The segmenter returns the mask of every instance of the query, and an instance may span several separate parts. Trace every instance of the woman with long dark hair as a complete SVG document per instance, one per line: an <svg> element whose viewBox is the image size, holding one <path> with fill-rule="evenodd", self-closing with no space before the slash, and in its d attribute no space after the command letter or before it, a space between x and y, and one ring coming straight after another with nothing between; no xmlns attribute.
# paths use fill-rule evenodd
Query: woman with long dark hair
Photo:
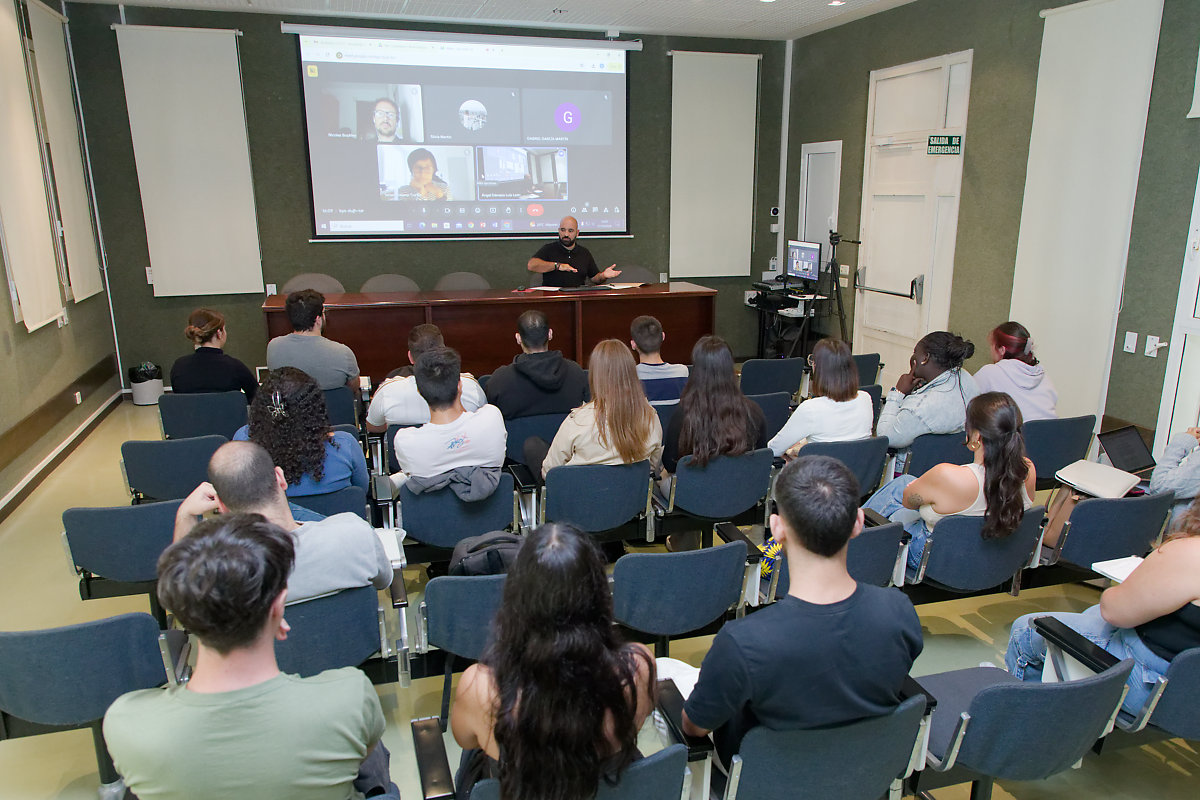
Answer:
<svg viewBox="0 0 1200 800"><path fill-rule="evenodd" d="M591 400L570 413L557 432L541 465L542 477L554 466L573 464L627 464L649 459L652 471L660 468L662 452L662 431L659 417L647 400L636 371L634 359L627 345L614 339L600 341L593 349L588 364L588 376Z"/></svg>
<svg viewBox="0 0 1200 800"><path fill-rule="evenodd" d="M191 341L194 349L192 353L181 357L174 362L169 376L173 393L198 393L221 392L241 390L246 394L248 401L252 400L258 387L254 375L244 363L223 352L229 336L225 317L220 311L200 307L190 314L183 334Z"/></svg>
<svg viewBox="0 0 1200 800"><path fill-rule="evenodd" d="M994 328L989 335L989 344L993 363L983 366L975 373L974 378L980 392L998 391L1008 393L1018 405L1025 421L1057 418L1057 391L1034 354L1032 337L1027 329L1018 322L1008 321Z"/></svg>
<svg viewBox="0 0 1200 800"><path fill-rule="evenodd" d="M795 456L800 446L807 441L825 442L861 439L871 436L873 421L873 408L870 396L858 388L859 373L848 344L840 339L826 338L817 343L808 359L812 372L813 397L801 403L778 433L770 440L769 445L776 456Z"/></svg>
<svg viewBox="0 0 1200 800"><path fill-rule="evenodd" d="M329 423L323 392L309 375L294 367L284 367L269 373L249 409L249 423L234 434L234 440L250 440L265 448L278 468L282 469L288 484L287 495L292 497L328 493L353 485L368 489L369 477L364 455L356 437L344 431L333 431Z"/></svg>
<svg viewBox="0 0 1200 800"><path fill-rule="evenodd" d="M1048 616L1058 619L1119 659L1132 658L1135 664L1127 683L1129 690L1124 702L1125 709L1134 714L1142 710L1158 679L1164 675L1174 657L1184 650L1200 647L1200 504L1193 502L1164 543L1154 550L1120 583L1105 590L1100 597L1100 602L1081 613L1037 612L1020 617L1013 623L1006 655L1006 665L1013 675L1027 681L1040 681L1045 660L1046 643L1033 627L1033 619Z"/></svg>
<svg viewBox="0 0 1200 800"><path fill-rule="evenodd" d="M766 446L765 419L761 408L743 394L738 386L731 349L721 337L706 334L693 346L689 376L664 434L663 467L673 473L680 458L690 455L694 464L701 467L719 455L738 455Z"/></svg>
<svg viewBox="0 0 1200 800"><path fill-rule="evenodd" d="M895 386L888 394L877 424L877 435L888 437L890 447L906 451L917 436L929 433L955 433L964 430L965 407L979 391L972 376L962 369L964 361L975 353L973 343L949 332L935 331L924 336L915 346L910 361L910 370L897 379Z"/></svg>
<svg viewBox="0 0 1200 800"><path fill-rule="evenodd" d="M1021 411L1007 394L993 392L977 396L968 404L966 419L966 445L974 454L974 461L968 465L938 464L918 478L911 475L898 476L878 491L865 506L892 520L901 522L912 537L908 554L908 566L912 571L919 567L925 542L937 523L947 515L983 516L982 536L986 539L1006 537L1016 530L1026 509L1031 507L1036 481L1035 467L1025 456Z"/></svg>
<svg viewBox="0 0 1200 800"><path fill-rule="evenodd" d="M502 604L494 622L491 641L479 664L469 667L460 680L450 721L452 733L464 751L457 784L458 797L470 797L470 788L480 777L499 777L502 797L524 800L584 800L593 797L601 779L616 781L623 769L637 757L636 734L653 707L654 658L644 645L622 643L613 624L612 601L600 553L587 536L568 524L546 524L527 536L507 576Z"/></svg>

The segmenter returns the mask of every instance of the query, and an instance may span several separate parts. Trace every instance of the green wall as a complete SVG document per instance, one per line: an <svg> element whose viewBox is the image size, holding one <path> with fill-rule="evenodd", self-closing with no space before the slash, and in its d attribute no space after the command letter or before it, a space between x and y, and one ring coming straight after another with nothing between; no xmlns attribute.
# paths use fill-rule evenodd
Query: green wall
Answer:
<svg viewBox="0 0 1200 800"><path fill-rule="evenodd" d="M280 33L281 17L261 14L200 12L126 6L127 23L237 29L245 32L239 43L265 282L282 284L293 275L317 270L337 276L351 291L374 273L397 272L413 277L423 288L431 288L441 274L459 270L479 271L499 288L527 282L524 265L536 246L532 241L451 242L310 243L311 217L298 54L295 36ZM71 4L70 27L110 263L114 310L122 356L129 363L150 359L166 367L187 348L182 333L187 313L201 303L221 309L230 319L230 352L252 364L264 364L265 328L257 295L156 298L145 280L148 253L115 37L109 26L119 18L116 6ZM760 272L776 247L767 210L776 204L784 43L643 36L643 50L629 56L630 216L633 239L598 239L588 245L602 262L635 263L664 272L669 261L671 49L762 53L758 150L760 154L752 264ZM717 328L741 355L754 349L757 317L740 303L746 278L726 278L700 281L719 290ZM301 18L304 23L403 27L394 21ZM576 36L577 32L517 31L522 34ZM462 31L515 33L513 29L457 28ZM398 363L403 357L403 343L397 342Z"/></svg>
<svg viewBox="0 0 1200 800"><path fill-rule="evenodd" d="M968 0L920 0L795 42L787 182L789 199L799 194L801 144L836 139L843 141L839 226L844 236L856 238L860 222L869 71L968 49L974 51L949 328L975 341L978 355L968 364L972 370L985 363L985 339L992 326L1008 318L1043 26L1039 10L1069 4L1060 0L1007 0L987 3ZM1166 0L1134 218L1124 302L1118 328L1169 337L1200 152L1200 121L1183 119L1191 98L1200 28L1200 5L1192 0ZM1116 346L1106 412L1154 428L1166 359L1122 354ZM842 262L858 264L858 253L850 246L839 249Z"/></svg>

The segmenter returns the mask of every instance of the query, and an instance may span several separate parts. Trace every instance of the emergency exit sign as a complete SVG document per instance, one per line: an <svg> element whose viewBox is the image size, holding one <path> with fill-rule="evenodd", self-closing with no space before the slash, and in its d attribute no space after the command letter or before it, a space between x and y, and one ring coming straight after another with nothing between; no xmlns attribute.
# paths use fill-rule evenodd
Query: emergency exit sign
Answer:
<svg viewBox="0 0 1200 800"><path fill-rule="evenodd" d="M928 137L927 154L932 155L961 155L962 139L961 135L932 135Z"/></svg>

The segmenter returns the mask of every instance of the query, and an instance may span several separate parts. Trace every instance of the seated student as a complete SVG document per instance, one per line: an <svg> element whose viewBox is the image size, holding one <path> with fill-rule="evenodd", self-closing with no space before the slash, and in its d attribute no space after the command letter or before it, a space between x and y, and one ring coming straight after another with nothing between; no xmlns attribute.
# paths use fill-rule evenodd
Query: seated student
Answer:
<svg viewBox="0 0 1200 800"><path fill-rule="evenodd" d="M479 663L468 668L460 679L450 719L451 732L464 751L455 785L458 797L467 798L478 779L499 777L502 797L526 800L552 800L592 798L601 779L615 779L637 757L637 732L654 707L655 663L646 646L621 642L613 622L612 600L600 554L587 535L566 524L541 525L526 537L508 574L489 645Z"/></svg>
<svg viewBox="0 0 1200 800"><path fill-rule="evenodd" d="M218 311L202 308L190 313L184 335L194 344L194 352L176 360L171 368L170 383L174 393L198 393L223 392L241 390L246 394L248 401L253 399L258 386L255 376L243 362L224 353L223 349L228 339L225 316Z"/></svg>
<svg viewBox="0 0 1200 800"><path fill-rule="evenodd" d="M661 467L662 433L660 418L645 398L630 350L617 340L607 339L598 343L590 355L588 376L591 400L570 413L557 432L540 464L542 478L554 467L564 465L628 464L648 459L654 473ZM539 460L530 442L526 444L526 462L535 467Z"/></svg>
<svg viewBox="0 0 1200 800"><path fill-rule="evenodd" d="M366 416L368 430L379 432L385 431L389 425L419 425L430 421L429 407L418 391L415 380L411 372L407 375L392 375L379 385L371 399ZM412 327L408 339L408 357L410 364L415 364L418 357L428 350L445 346L441 330L434 324L422 324ZM463 407L473 412L487 403L483 390L473 376L462 372L463 396Z"/></svg>
<svg viewBox="0 0 1200 800"><path fill-rule="evenodd" d="M789 595L757 613L726 624L716 636L702 664L697 682L684 707L683 730L696 737L716 730L715 742L723 762L728 766L747 730L760 724L775 730L807 729L838 724L887 713L899 703L901 686L922 646L921 626L910 599L896 589L859 584L848 573L846 563L847 543L863 529L863 513L858 507L859 487L851 471L839 461L825 456L803 456L785 465L774 487L779 512L770 516L771 535L784 545L790 572Z"/></svg>
<svg viewBox="0 0 1200 800"><path fill-rule="evenodd" d="M285 302L286 312L294 332L274 338L267 343L267 366L273 371L285 367L294 367L312 376L323 391L358 382L359 369L354 353L345 345L322 336L325 326L324 295L316 290L307 289L289 293Z"/></svg>
<svg viewBox="0 0 1200 800"><path fill-rule="evenodd" d="M1171 491L1175 493L1175 504L1171 521L1178 521L1200 492L1200 428L1192 427L1170 437L1162 454L1153 470L1148 492L1155 494Z"/></svg>
<svg viewBox="0 0 1200 800"><path fill-rule="evenodd" d="M818 341L808 359L812 374L813 397L801 403L776 435L770 440L769 445L775 455L793 457L806 442L829 442L862 439L870 436L874 418L873 405L869 394L858 389L859 374L848 345L842 340L829 338Z"/></svg>
<svg viewBox="0 0 1200 800"><path fill-rule="evenodd" d="M439 347L425 351L418 357L414 367L416 386L430 410L431 421L419 427L400 429L395 436L394 455L402 471L392 476L395 486L408 481L410 489L416 492L448 485L464 500L477 500L491 495L499 481L500 468L504 460L507 435L502 416L497 408L486 404L474 411L465 410L462 401L461 361L457 352L449 348Z"/></svg>
<svg viewBox="0 0 1200 800"><path fill-rule="evenodd" d="M693 347L691 372L663 437L663 466L666 471L674 473L680 458L690 455L694 464L701 467L719 455L739 455L766 446L766 423L761 407L743 394L738 386L732 353L726 342L718 336L707 335L700 338Z"/></svg>
<svg viewBox="0 0 1200 800"><path fill-rule="evenodd" d="M918 436L929 433L954 433L964 430L966 404L979 392L972 376L962 369L963 362L974 354L974 344L949 332L936 331L928 334L917 343L910 359L910 371L899 377L894 388L888 394L877 424L877 435L887 437L891 448L904 451L907 456L907 449Z"/></svg>
<svg viewBox="0 0 1200 800"><path fill-rule="evenodd" d="M190 535L166 549L159 562L157 592L161 603L199 640L198 655L189 683L172 688L140 690L116 698L104 718L103 733L115 765L130 790L143 798L288 798L292 800L342 800L372 796L400 797L390 778L389 755L381 740L385 723L376 692L367 677L355 667L329 670L307 679L281 673L275 659L274 641L287 638L289 627L284 618L288 578L294 560L292 536L255 514L234 514L201 523Z"/></svg>
<svg viewBox="0 0 1200 800"><path fill-rule="evenodd" d="M249 410L249 423L234 433L234 440L251 440L265 448L276 465L281 467L288 481L287 494L292 497L329 493L352 485L368 489L369 477L364 454L357 438L347 432L331 430L323 394L313 379L299 369L284 367L268 375Z"/></svg>
<svg viewBox="0 0 1200 800"><path fill-rule="evenodd" d="M991 392L976 396L968 405L966 421L966 445L974 454L974 462L966 465L938 464L921 476L901 475L884 485L864 506L902 524L912 537L908 553L908 566L911 572L919 568L924 544L941 518L951 515L984 517L982 535L985 539L1006 537L1018 528L1025 510L1031 507L1036 483L1035 467L1025 455L1021 413L1012 398L1003 393Z"/></svg>
<svg viewBox="0 0 1200 800"><path fill-rule="evenodd" d="M203 515L216 511L222 513L259 514L273 524L293 534L296 547L295 567L289 579L289 601L293 602L349 588L371 585L378 589L388 588L394 573L383 546L370 524L354 513L342 513L301 522L295 518L284 492L287 484L282 469L273 465L267 451L252 442L229 442L217 449L208 465L209 481L201 484L181 503L176 516L174 539L178 541L189 534Z"/></svg>
<svg viewBox="0 0 1200 800"><path fill-rule="evenodd" d="M563 356L560 352L547 349L553 334L546 317L541 311L529 310L518 318L516 339L523 353L515 357L512 364L502 366L494 371L485 388L488 402L500 409L505 419L544 414L567 413L587 400L588 378L579 365Z"/></svg>
<svg viewBox="0 0 1200 800"><path fill-rule="evenodd" d="M1025 421L1058 418L1056 407L1057 391L1034 354L1032 337L1025 327L1013 320L995 327L988 336L993 363L983 366L975 373L974 378L980 392L1005 391L1015 400Z"/></svg>
<svg viewBox="0 0 1200 800"><path fill-rule="evenodd" d="M655 317L643 315L635 318L631 324L631 345L638 356L637 373L649 402L653 405L669 405L678 402L682 390L688 379L689 371L686 365L665 363L661 355L661 350L665 337L661 324Z"/></svg>
<svg viewBox="0 0 1200 800"><path fill-rule="evenodd" d="M1026 681L1041 681L1047 643L1033 627L1032 621L1038 617L1053 616L1119 659L1132 658L1135 664L1127 683L1129 689L1123 707L1133 714L1140 711L1148 699L1158 678L1165 674L1173 658L1184 650L1200 647L1200 505L1193 503L1163 544L1150 553L1123 582L1103 591L1099 603L1081 613L1041 612L1025 615L1014 621L1006 654L1006 667L1015 676Z"/></svg>

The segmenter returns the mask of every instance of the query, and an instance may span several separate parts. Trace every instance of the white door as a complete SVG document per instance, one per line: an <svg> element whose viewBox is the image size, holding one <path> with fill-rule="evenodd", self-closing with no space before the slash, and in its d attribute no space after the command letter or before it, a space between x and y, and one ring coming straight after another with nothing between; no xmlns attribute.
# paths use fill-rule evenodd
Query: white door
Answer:
<svg viewBox="0 0 1200 800"><path fill-rule="evenodd" d="M856 353L879 352L885 365L879 380L886 390L906 370L914 344L927 332L947 327L962 169L962 154L928 154L929 136L959 136L964 151L972 54L971 50L872 72L870 78L862 211L857 260L850 245L839 246L839 262L858 264L858 285L905 295L901 296L857 288L853 348ZM908 298L914 279L923 282L923 294L917 299Z"/></svg>
<svg viewBox="0 0 1200 800"><path fill-rule="evenodd" d="M822 262L827 263L829 259L829 232L837 229L842 141L837 141L803 144L801 150L801 181L799 202L800 216L797 234L801 241L820 243L822 247Z"/></svg>
<svg viewBox="0 0 1200 800"><path fill-rule="evenodd" d="M1184 254L1175 320L1168 344L1167 365L1154 444L1154 456L1160 456L1170 435L1200 424L1200 176L1198 178L1186 249ZM1138 353L1144 352L1144 343L1139 338Z"/></svg>

